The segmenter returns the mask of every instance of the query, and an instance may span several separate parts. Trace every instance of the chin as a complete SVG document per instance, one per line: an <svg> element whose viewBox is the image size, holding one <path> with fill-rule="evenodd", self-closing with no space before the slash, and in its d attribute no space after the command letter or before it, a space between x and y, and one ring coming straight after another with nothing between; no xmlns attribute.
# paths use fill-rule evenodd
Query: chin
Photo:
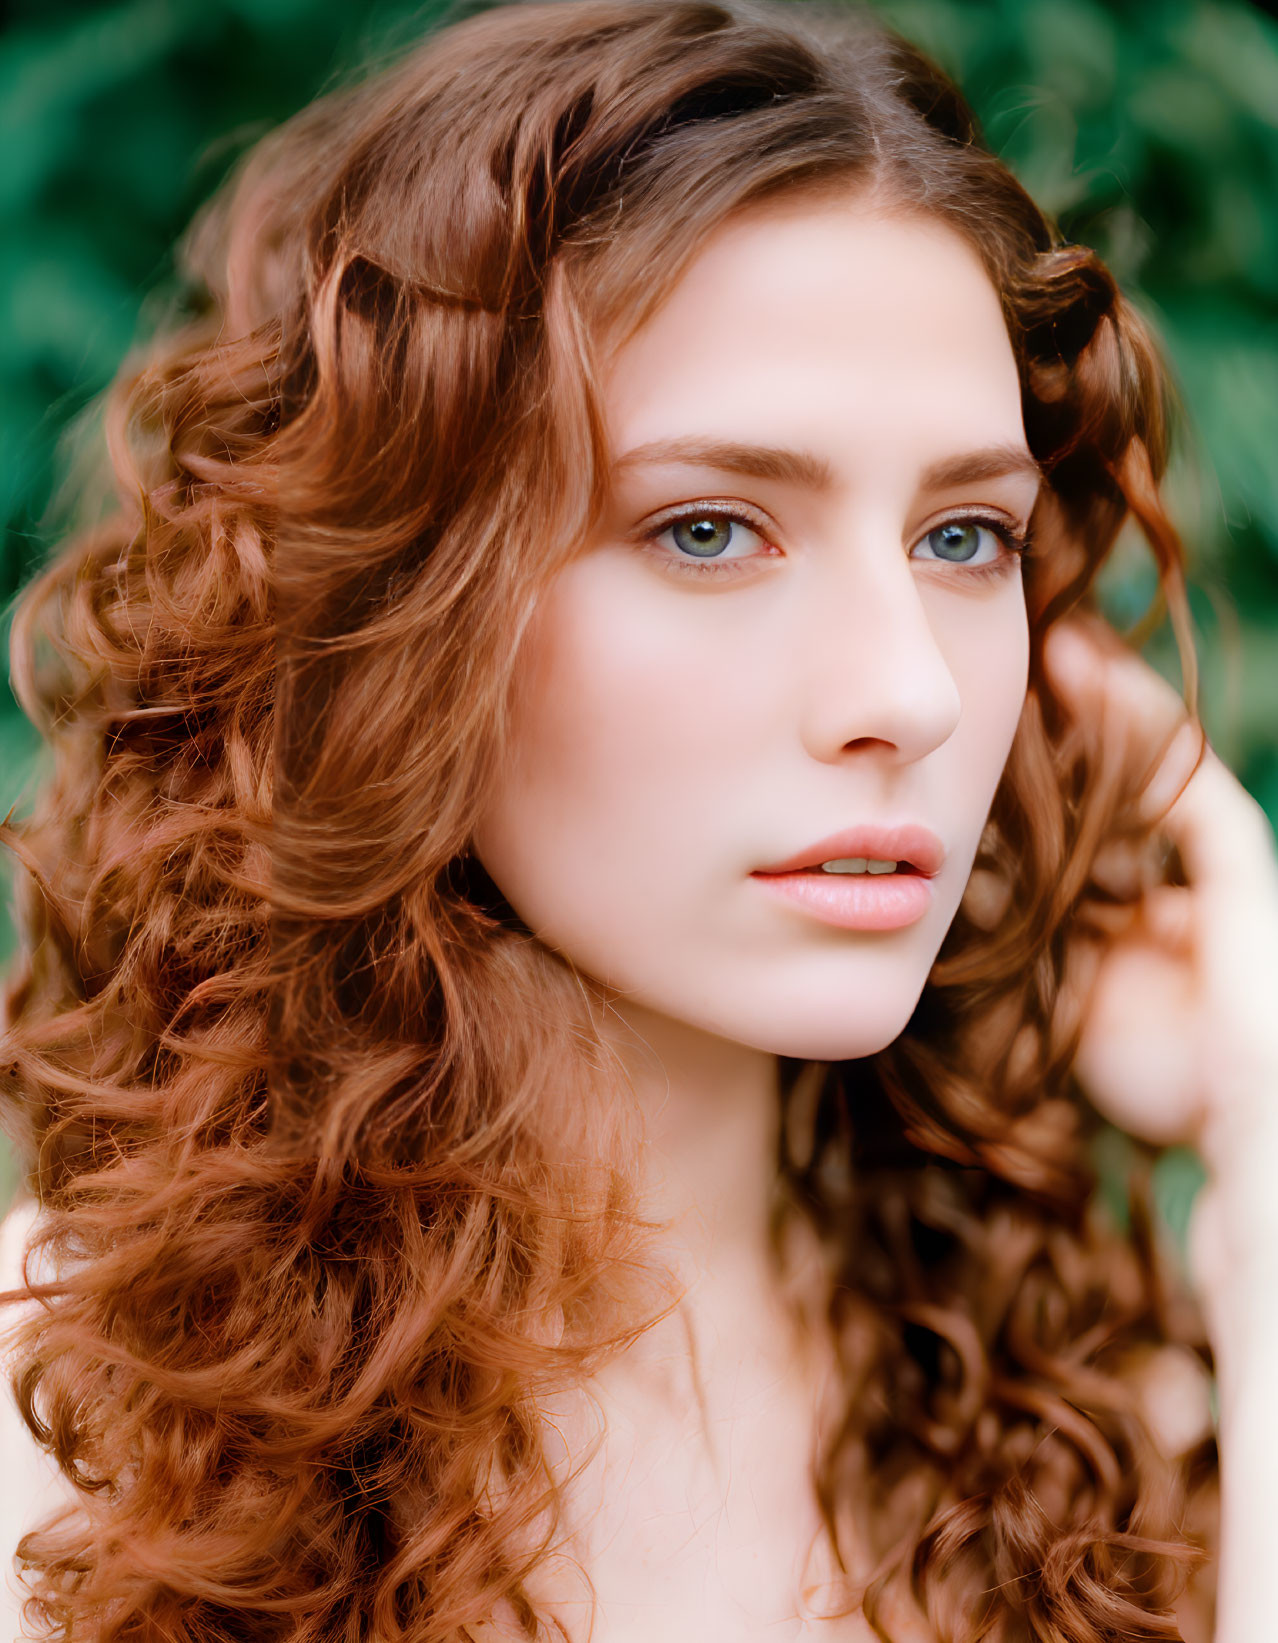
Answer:
<svg viewBox="0 0 1278 1643"><path fill-rule="evenodd" d="M877 1054L902 1034L914 1012L924 985L922 979L916 987L878 988L852 1002L843 988L833 996L810 993L805 997L775 995L765 1001L752 1001L756 1006L743 1011L739 998L721 1012L708 1011L693 1017L685 1012L668 1011L689 1026L760 1051L796 1059L827 1062L857 1059Z"/></svg>
<svg viewBox="0 0 1278 1643"><path fill-rule="evenodd" d="M740 1041L770 1053L802 1060L830 1062L863 1058L877 1054L899 1037L909 1020L913 1010L903 1010L890 1023L880 1020L870 1023L839 1021L777 1024L772 1032L756 1029Z"/></svg>

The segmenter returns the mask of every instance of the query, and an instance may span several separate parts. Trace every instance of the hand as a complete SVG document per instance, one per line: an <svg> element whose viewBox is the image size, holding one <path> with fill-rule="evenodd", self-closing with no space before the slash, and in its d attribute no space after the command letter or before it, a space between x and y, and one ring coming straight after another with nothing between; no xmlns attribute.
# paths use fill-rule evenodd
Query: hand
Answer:
<svg viewBox="0 0 1278 1643"><path fill-rule="evenodd" d="M1209 747L1194 771L1200 739L1177 692L1100 621L1090 617L1058 625L1045 639L1044 665L1064 705L1095 744L1111 744L1134 774L1156 766L1139 811L1181 855L1187 887L1150 883L1104 947L1075 940L1067 953L1066 980L1082 1002L1083 1031L1075 1072L1094 1105L1116 1125L1152 1143L1193 1145L1214 1177L1265 1179L1270 1197L1278 1201L1278 863L1272 830L1262 810Z"/></svg>

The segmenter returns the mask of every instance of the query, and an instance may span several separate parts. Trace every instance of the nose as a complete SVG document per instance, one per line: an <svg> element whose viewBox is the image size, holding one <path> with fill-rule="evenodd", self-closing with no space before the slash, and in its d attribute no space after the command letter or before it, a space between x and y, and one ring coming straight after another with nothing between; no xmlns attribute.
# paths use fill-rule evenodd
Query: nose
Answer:
<svg viewBox="0 0 1278 1643"><path fill-rule="evenodd" d="M824 762L839 762L851 749L873 748L901 763L915 762L946 741L960 721L961 701L957 683L933 631L912 565L900 547L879 545L878 551L829 555L828 574L814 584L800 644L805 685L802 738L809 755Z"/></svg>

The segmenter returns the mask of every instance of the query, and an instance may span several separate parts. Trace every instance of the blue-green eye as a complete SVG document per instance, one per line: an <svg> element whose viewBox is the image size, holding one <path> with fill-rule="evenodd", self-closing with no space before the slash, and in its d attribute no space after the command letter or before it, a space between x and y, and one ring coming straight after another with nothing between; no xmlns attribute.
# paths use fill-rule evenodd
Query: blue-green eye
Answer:
<svg viewBox="0 0 1278 1643"><path fill-rule="evenodd" d="M695 577L748 575L757 565L775 554L770 544L768 522L727 503L690 504L680 512L670 511L663 520L649 526L642 535L642 546L653 555L661 571Z"/></svg>
<svg viewBox="0 0 1278 1643"><path fill-rule="evenodd" d="M666 543L665 555L674 569L711 569L717 561L740 569L746 561L760 557L760 549L766 545L759 528L732 511L710 508L688 512L670 519L653 530L649 539L654 545Z"/></svg>
<svg viewBox="0 0 1278 1643"><path fill-rule="evenodd" d="M954 564L984 566L997 564L1001 558L1011 558L1025 548L1026 542L1017 529L1003 522L958 519L945 522L927 533L919 545L930 550L921 557ZM987 552L978 560L983 544Z"/></svg>

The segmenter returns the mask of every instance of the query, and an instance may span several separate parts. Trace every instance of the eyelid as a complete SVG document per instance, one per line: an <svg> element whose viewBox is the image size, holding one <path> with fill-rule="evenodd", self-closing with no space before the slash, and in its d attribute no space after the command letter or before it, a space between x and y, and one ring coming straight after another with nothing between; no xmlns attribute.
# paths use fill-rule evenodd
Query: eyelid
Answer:
<svg viewBox="0 0 1278 1643"><path fill-rule="evenodd" d="M743 502L721 498L698 498L690 502L671 506L645 519L636 529L636 535L643 538L654 536L674 523L701 515L722 516L748 525L766 537L778 532L774 521L760 510Z"/></svg>
<svg viewBox="0 0 1278 1643"><path fill-rule="evenodd" d="M916 540L950 522L971 520L975 522L1004 523L1020 531L1028 524L1016 513L993 503L955 503L951 508L939 510L934 516L929 516L916 535Z"/></svg>

